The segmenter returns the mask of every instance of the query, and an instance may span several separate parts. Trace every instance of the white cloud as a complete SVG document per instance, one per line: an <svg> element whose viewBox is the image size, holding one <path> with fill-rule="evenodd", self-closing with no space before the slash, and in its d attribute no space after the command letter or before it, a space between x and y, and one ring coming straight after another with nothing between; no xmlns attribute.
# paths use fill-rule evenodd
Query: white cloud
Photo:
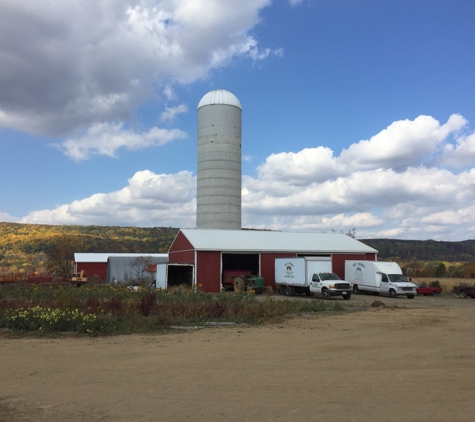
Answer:
<svg viewBox="0 0 475 422"><path fill-rule="evenodd" d="M147 132L139 133L123 129L124 123L115 123L113 124L104 123L93 125L84 135L73 138L69 138L60 144L51 144L59 149L66 155L77 161L88 159L93 155L105 155L111 157L116 157L117 151L122 148L129 150L136 150L152 146L158 146L163 145L176 139L183 139L187 137L186 133L178 129L167 130L154 127Z"/></svg>
<svg viewBox="0 0 475 422"><path fill-rule="evenodd" d="M437 164L455 168L473 165L475 161L475 132L470 135L459 137L456 141L455 145L449 143L446 144L443 156L439 157L437 161Z"/></svg>
<svg viewBox="0 0 475 422"><path fill-rule="evenodd" d="M0 211L0 221L3 222L19 222L20 219L16 217L10 215L10 214Z"/></svg>
<svg viewBox="0 0 475 422"><path fill-rule="evenodd" d="M358 238L391 237L456 240L466 239L473 231L475 219L475 168L469 168L457 173L434 165L434 161L424 160L436 150L442 161L450 151L442 145L449 143L452 135L466 121L458 115L443 126L431 118L404 122L404 136L393 123L385 134L385 143L391 145L384 153L377 152L370 169L345 169L347 155L335 156L331 149L323 147L305 149L297 152L285 152L273 154L257 169L257 177L243 176L242 193L243 226L283 230L346 231L355 228ZM21 221L44 223L166 225L178 227L193 227L195 219L196 178L187 172L170 175L158 175L148 171L135 173L126 187L116 192L95 195L51 210L33 212ZM411 145L406 139L424 140L426 156L419 151L418 165L403 167L400 151L391 144ZM362 144L358 143L345 150L354 153ZM378 133L370 142L379 143ZM470 139L474 134L467 134L464 139ZM397 169L390 167L393 161ZM369 156L365 166L371 161Z"/></svg>
<svg viewBox="0 0 475 422"><path fill-rule="evenodd" d="M306 231L329 230L340 230L347 231L357 227L361 229L362 228L378 226L382 224L383 220L367 212L357 213L350 215L342 214L338 214L331 217L321 216L307 216L297 217L290 228L294 230Z"/></svg>
<svg viewBox="0 0 475 422"><path fill-rule="evenodd" d="M248 34L260 21L259 14L261 9L270 5L270 0L131 0L74 2L63 0L48 2L4 0L0 5L0 125L31 133L52 136L74 136L98 125L126 121L133 115L139 105L161 92L168 100L176 98L171 85L178 83L187 84L205 77L214 69L224 66L236 57L246 57L252 60L260 60L274 54L280 57L282 50L259 49L258 41Z"/></svg>
<svg viewBox="0 0 475 422"><path fill-rule="evenodd" d="M172 175L158 174L147 170L137 172L129 181L128 185L121 190L105 194L99 193L83 199L74 201L70 204L64 204L52 210L42 210L32 212L20 220L24 223L63 224L89 224L108 225L112 222L119 225L180 226L190 227L195 225L196 202L195 197L196 179L190 172L184 171Z"/></svg>
<svg viewBox="0 0 475 422"><path fill-rule="evenodd" d="M352 145L341 153L340 160L343 165L352 170L362 170L380 168L391 168L397 170L419 165L438 151L439 146L449 135L457 132L468 123L461 115L453 114L443 126L431 116L420 116L413 120L396 121L369 140L364 140Z"/></svg>
<svg viewBox="0 0 475 422"><path fill-rule="evenodd" d="M183 104L173 107L166 107L165 112L162 113L159 119L160 122L171 121L175 120L175 118L180 114L185 113L189 110L188 109L187 105Z"/></svg>

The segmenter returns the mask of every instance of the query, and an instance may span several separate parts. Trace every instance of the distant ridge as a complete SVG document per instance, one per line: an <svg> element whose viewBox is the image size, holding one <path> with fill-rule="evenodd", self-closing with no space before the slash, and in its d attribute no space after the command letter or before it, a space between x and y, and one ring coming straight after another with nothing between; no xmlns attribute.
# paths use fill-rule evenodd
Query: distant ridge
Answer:
<svg viewBox="0 0 475 422"><path fill-rule="evenodd" d="M162 253L167 252L180 228L164 227L103 226L91 225L87 226L73 225L49 225L14 223L0 223L0 272L13 268L14 270L34 268L40 269L44 266L45 254L56 237L63 235L80 236L83 247L79 252L100 253L112 252L117 253ZM422 261L470 262L475 261L475 240L469 240L453 242L428 240L427 241L391 239L357 239L380 252L377 259L384 260L391 260L399 262Z"/></svg>
<svg viewBox="0 0 475 422"><path fill-rule="evenodd" d="M426 241L418 240L382 239L358 239L365 244L378 250L378 259L383 260L389 260L406 262L415 260L418 261L434 261L457 262L466 262L475 261L475 240L467 240L454 242L427 240Z"/></svg>

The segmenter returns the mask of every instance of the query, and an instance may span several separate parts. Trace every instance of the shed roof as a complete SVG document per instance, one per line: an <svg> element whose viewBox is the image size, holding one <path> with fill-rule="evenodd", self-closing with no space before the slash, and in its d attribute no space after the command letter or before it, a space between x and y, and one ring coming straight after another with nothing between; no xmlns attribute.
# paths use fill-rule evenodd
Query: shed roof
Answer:
<svg viewBox="0 0 475 422"><path fill-rule="evenodd" d="M147 256L156 257L160 258L169 256L168 254L146 253L74 253L74 261L77 263L85 263L83 262L92 263L107 263L109 257L132 257Z"/></svg>
<svg viewBox="0 0 475 422"><path fill-rule="evenodd" d="M343 233L288 232L249 230L220 230L198 229L183 229L179 231L186 237L196 250L211 251L242 252L284 252L307 253L377 253L378 251Z"/></svg>

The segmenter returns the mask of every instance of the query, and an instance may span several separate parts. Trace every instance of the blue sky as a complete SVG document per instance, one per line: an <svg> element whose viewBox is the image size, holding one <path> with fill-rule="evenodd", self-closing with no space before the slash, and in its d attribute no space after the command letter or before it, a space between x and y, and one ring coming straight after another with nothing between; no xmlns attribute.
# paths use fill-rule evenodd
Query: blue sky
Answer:
<svg viewBox="0 0 475 422"><path fill-rule="evenodd" d="M0 146L3 154L0 169L0 221L49 224L195 227L197 103L210 89L226 89L237 95L243 107L243 226L294 231L355 231L358 238L379 238L458 240L475 238L475 77L475 2L467 0L161 0L126 0L86 2L59 1L49 2L3 0L0 6Z"/></svg>

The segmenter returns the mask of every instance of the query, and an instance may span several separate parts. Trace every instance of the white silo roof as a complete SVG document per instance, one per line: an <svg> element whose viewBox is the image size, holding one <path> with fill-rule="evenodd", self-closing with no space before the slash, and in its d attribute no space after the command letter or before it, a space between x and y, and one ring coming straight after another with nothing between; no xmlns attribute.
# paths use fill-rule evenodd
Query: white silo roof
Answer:
<svg viewBox="0 0 475 422"><path fill-rule="evenodd" d="M198 109L203 106L219 104L229 105L237 107L242 110L242 107L240 102L236 96L230 92L226 90L213 90L204 95L198 105Z"/></svg>

